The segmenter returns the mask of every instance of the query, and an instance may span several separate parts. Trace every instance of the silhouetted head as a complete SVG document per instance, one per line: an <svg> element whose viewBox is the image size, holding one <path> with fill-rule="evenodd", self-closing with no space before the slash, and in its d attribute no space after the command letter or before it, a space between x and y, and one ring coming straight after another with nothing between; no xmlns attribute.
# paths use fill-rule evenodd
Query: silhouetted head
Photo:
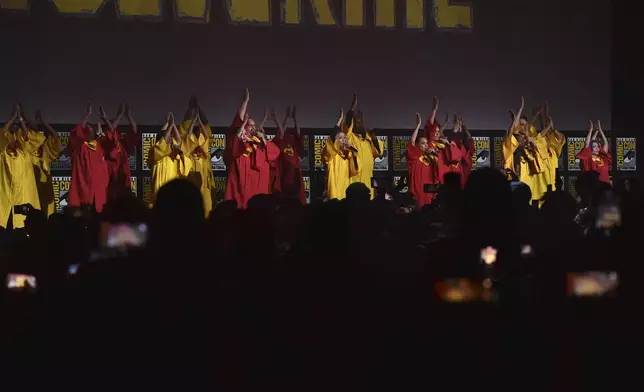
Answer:
<svg viewBox="0 0 644 392"><path fill-rule="evenodd" d="M512 187L512 195L514 206L520 208L525 207L529 207L532 199L532 194L529 186L523 183L519 183L518 185Z"/></svg>
<svg viewBox="0 0 644 392"><path fill-rule="evenodd" d="M371 192L367 186L360 182L356 182L358 183L353 183L348 186L346 192L346 199L351 203L365 203L370 201L371 197Z"/></svg>
<svg viewBox="0 0 644 392"><path fill-rule="evenodd" d="M187 180L180 179L176 179L161 187L156 197L156 202L154 206L154 213L157 220L161 226L170 227L174 227L176 231L180 231L190 226L200 225L203 223L205 214L202 197L199 189Z"/></svg>

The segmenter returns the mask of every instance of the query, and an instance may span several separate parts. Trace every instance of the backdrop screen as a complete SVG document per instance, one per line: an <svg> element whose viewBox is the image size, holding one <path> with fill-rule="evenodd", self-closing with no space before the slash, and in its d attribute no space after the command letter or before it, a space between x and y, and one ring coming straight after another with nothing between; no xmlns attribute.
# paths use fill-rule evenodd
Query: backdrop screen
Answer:
<svg viewBox="0 0 644 392"><path fill-rule="evenodd" d="M139 123L159 124L167 111L184 112L190 94L196 94L213 124L228 125L246 87L252 91L250 113L259 118L265 106L282 107L295 102L302 125L312 127L332 127L340 108L349 104L353 90L358 92L368 126L383 128L410 128L417 110L426 116L433 94L440 97L442 110L460 111L472 129L504 129L508 124L507 109L517 107L519 96L524 95L529 107L547 98L559 129L583 129L590 117L610 124L610 0L481 0L477 1L419 0L0 0L0 45L4 55L0 67L0 107L8 117L13 102L20 100L30 110L41 108L49 122L76 123L83 115L86 100L105 104L108 110L115 110L119 101L129 102Z"/></svg>

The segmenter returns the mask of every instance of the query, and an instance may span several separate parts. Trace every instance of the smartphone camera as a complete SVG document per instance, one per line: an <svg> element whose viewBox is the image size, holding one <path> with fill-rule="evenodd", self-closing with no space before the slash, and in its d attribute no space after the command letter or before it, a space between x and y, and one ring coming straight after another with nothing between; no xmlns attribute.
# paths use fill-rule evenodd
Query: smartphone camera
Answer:
<svg viewBox="0 0 644 392"><path fill-rule="evenodd" d="M113 249L138 248L146 245L148 236L148 228L146 224L140 223L101 223L101 244L104 248Z"/></svg>
<svg viewBox="0 0 644 392"><path fill-rule="evenodd" d="M18 205L14 206L14 214L21 215L28 215L35 208L29 204L21 204L23 205Z"/></svg>
<svg viewBox="0 0 644 392"><path fill-rule="evenodd" d="M495 264L497 260L497 253L498 253L497 249L491 246L489 246L480 250L480 259L482 263L486 265L491 266Z"/></svg>
<svg viewBox="0 0 644 392"><path fill-rule="evenodd" d="M68 266L68 275L74 275L78 272L79 264L72 264Z"/></svg>
<svg viewBox="0 0 644 392"><path fill-rule="evenodd" d="M619 284L619 275L614 271L589 271L580 273L571 273L567 274L567 283L566 292L568 296L577 297L610 297L616 295Z"/></svg>
<svg viewBox="0 0 644 392"><path fill-rule="evenodd" d="M8 289L16 291L22 291L35 292L37 287L36 277L32 275L16 273L8 273L6 283Z"/></svg>
<svg viewBox="0 0 644 392"><path fill-rule="evenodd" d="M496 299L493 289L493 282L489 279L479 280L463 278L451 278L436 283L434 287L436 294L440 301L451 303L482 302L490 302Z"/></svg>

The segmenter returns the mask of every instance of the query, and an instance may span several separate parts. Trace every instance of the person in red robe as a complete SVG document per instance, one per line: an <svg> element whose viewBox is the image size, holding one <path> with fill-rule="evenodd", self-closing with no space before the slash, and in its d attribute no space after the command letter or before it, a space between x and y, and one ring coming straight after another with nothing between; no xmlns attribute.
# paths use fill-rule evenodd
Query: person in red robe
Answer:
<svg viewBox="0 0 644 392"><path fill-rule="evenodd" d="M414 197L417 207L421 210L425 204L431 204L435 197L435 193L425 193L425 184L437 184L437 164L438 156L436 150L430 147L429 140L424 136L417 137L421 124L421 117L419 113L416 113L416 126L407 149L406 154L408 169L409 191Z"/></svg>
<svg viewBox="0 0 644 392"><path fill-rule="evenodd" d="M102 142L105 137L99 120L95 128L88 123L92 110L90 102L87 110L87 114L83 122L75 127L71 132L67 149L72 162L72 174L68 202L70 207L94 206L97 212L101 212L107 200L107 190L109 182L108 166L105 157L105 151Z"/></svg>
<svg viewBox="0 0 644 392"><path fill-rule="evenodd" d="M140 136L137 126L132 117L129 105L120 105L116 118L112 122L108 121L106 115L104 108L101 106L99 110L99 115L107 125L107 130L105 139L103 144L107 152L106 156L110 180L108 188L108 198L111 199L131 195L131 171L129 163L130 156L135 153L136 147L140 140ZM128 133L121 133L118 129L118 125L124 114L130 125L132 131Z"/></svg>
<svg viewBox="0 0 644 392"><path fill-rule="evenodd" d="M445 174L450 173L461 173L461 161L463 157L463 148L458 146L454 141L450 141L444 136L444 131L449 121L448 114L444 124L440 125L436 122L436 114L438 110L439 103L438 99L434 96L432 112L426 124L424 132L425 136L428 140L430 146L436 150L438 155L437 168L438 183L443 184Z"/></svg>
<svg viewBox="0 0 644 392"><path fill-rule="evenodd" d="M267 141L264 132L255 126L255 122L248 116L247 108L250 97L248 89L246 89L243 101L228 131L224 159L228 173L224 199L236 201L238 208L246 208L249 200L257 194L270 194L270 164L279 158L280 149L271 141Z"/></svg>
<svg viewBox="0 0 644 392"><path fill-rule="evenodd" d="M461 159L459 167L460 168L461 186L463 189L472 170L473 162L476 158L471 155L475 153L474 139L473 140L469 131L465 125L460 114L455 114L453 122L454 126L452 130L444 132L447 140L455 143L455 148L460 150Z"/></svg>
<svg viewBox="0 0 644 392"><path fill-rule="evenodd" d="M612 155L610 154L608 142L604 133L601 127L601 124L598 120L597 127L597 131L593 138L593 132L596 130L591 120L589 123L589 129L586 141L586 147L577 154L576 158L580 160L581 165L581 169L583 172L594 171L598 172L600 181L610 184L610 168L612 164ZM602 142L601 147L599 141L596 140L597 135L601 136Z"/></svg>
<svg viewBox="0 0 644 392"><path fill-rule="evenodd" d="M281 194L282 197L292 199L299 199L302 204L306 204L306 199L300 162L304 151L304 145L303 140L296 116L296 108L288 106L286 116L282 124L278 122L276 114L273 109L268 113L268 117L274 122L277 132L274 143L280 150L279 158L274 163L275 173L275 177L273 181L273 192ZM288 119L293 118L294 129L287 129Z"/></svg>

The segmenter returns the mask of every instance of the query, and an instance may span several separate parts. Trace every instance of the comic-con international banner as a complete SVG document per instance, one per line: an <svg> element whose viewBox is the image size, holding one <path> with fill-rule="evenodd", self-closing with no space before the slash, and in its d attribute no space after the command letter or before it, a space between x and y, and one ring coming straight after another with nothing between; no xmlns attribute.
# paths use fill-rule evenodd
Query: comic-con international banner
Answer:
<svg viewBox="0 0 644 392"><path fill-rule="evenodd" d="M486 168L490 167L491 156L490 151L490 137L472 137L474 146L474 148L472 151L472 155L473 169L480 168Z"/></svg>
<svg viewBox="0 0 644 392"><path fill-rule="evenodd" d="M567 186L567 191L576 199L578 195L577 194L576 188L577 176L570 176L568 177Z"/></svg>
<svg viewBox="0 0 644 392"><path fill-rule="evenodd" d="M324 170L323 157L323 152L324 146L329 135L314 135L314 152L313 156L314 164L314 170Z"/></svg>
<svg viewBox="0 0 644 392"><path fill-rule="evenodd" d="M383 143L383 147L382 157L376 158L374 161L374 171L389 171L388 141L388 136L376 136Z"/></svg>
<svg viewBox="0 0 644 392"><path fill-rule="evenodd" d="M623 138L619 137L621 138L616 138L616 151L617 171L636 171L636 138Z"/></svg>
<svg viewBox="0 0 644 392"><path fill-rule="evenodd" d="M311 183L310 177L306 176L305 176L303 177L302 177L304 188L306 203L309 204L311 203L311 193L310 189Z"/></svg>
<svg viewBox="0 0 644 392"><path fill-rule="evenodd" d="M223 176L217 176L215 177L214 178L214 190L213 188L214 198L218 204L219 203L224 200L224 197L227 177Z"/></svg>
<svg viewBox="0 0 644 392"><path fill-rule="evenodd" d="M156 142L156 138L157 134L155 133L142 133L142 139L141 145L142 169L149 172L150 168L148 165L148 158L151 150Z"/></svg>
<svg viewBox="0 0 644 392"><path fill-rule="evenodd" d="M401 176L394 176L393 179L393 183L395 188L399 186L398 185L402 178ZM400 191L400 193L407 193L408 191L408 186L404 186Z"/></svg>
<svg viewBox="0 0 644 392"><path fill-rule="evenodd" d="M504 167L503 150L503 137L495 137L493 138L494 148L494 168L499 169L503 169Z"/></svg>
<svg viewBox="0 0 644 392"><path fill-rule="evenodd" d="M151 197L153 183L152 185L152 177L148 176L145 177L143 177L143 201L147 206L148 204L149 206Z"/></svg>
<svg viewBox="0 0 644 392"><path fill-rule="evenodd" d="M582 137L567 137L567 153L568 161L567 165L568 167L568 171L580 171L580 161L576 157L579 152L585 147L586 142L586 138Z"/></svg>
<svg viewBox="0 0 644 392"><path fill-rule="evenodd" d="M64 209L68 204L69 192L71 180L71 177L67 176L62 177L60 176L52 176L52 181L54 197L54 201L56 212L62 213Z"/></svg>
<svg viewBox="0 0 644 392"><path fill-rule="evenodd" d="M135 195L133 196L138 196L138 181L137 177L132 176L131 178L130 176L131 182L131 192Z"/></svg>
<svg viewBox="0 0 644 392"><path fill-rule="evenodd" d="M392 143L393 165L393 171L407 171L407 160L406 155L407 147L411 139L411 136L392 136Z"/></svg>
<svg viewBox="0 0 644 392"><path fill-rule="evenodd" d="M57 160L53 161L51 164L51 170L71 170L71 157L69 156L67 146L69 142L69 138L70 134L69 132L58 132L61 139L61 147L60 154Z"/></svg>
<svg viewBox="0 0 644 392"><path fill-rule="evenodd" d="M226 134L213 134L212 136L210 149L211 161L211 165L213 170L218 171L226 171L226 167L223 158L225 149L226 139Z"/></svg>

